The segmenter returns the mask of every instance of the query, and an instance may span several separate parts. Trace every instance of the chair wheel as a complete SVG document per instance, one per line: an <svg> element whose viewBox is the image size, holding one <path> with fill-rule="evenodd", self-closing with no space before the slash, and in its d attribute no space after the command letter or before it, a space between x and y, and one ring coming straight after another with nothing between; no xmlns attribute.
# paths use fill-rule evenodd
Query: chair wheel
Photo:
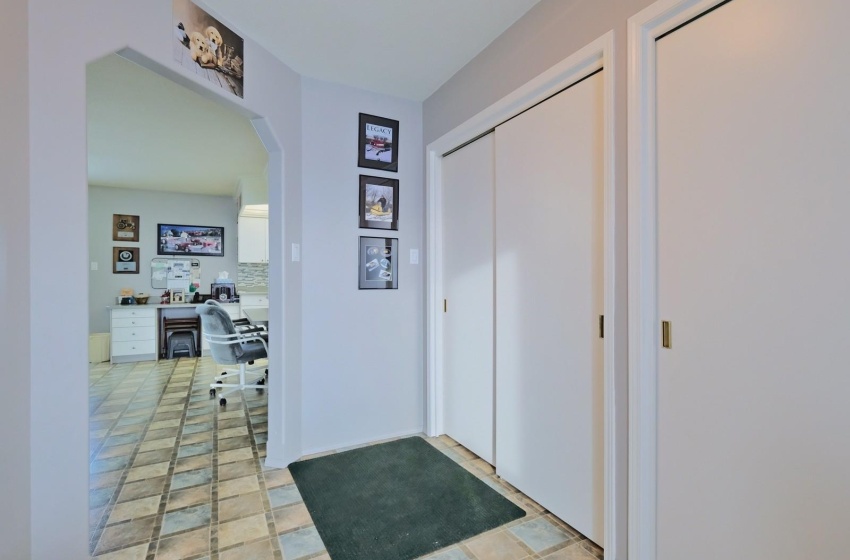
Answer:
<svg viewBox="0 0 850 560"><path fill-rule="evenodd" d="M217 380L216 383L219 384L223 384L223 381L221 380Z"/></svg>
<svg viewBox="0 0 850 560"><path fill-rule="evenodd" d="M262 385L266 384L265 383L265 379L264 378L257 381L257 384Z"/></svg>
<svg viewBox="0 0 850 560"><path fill-rule="evenodd" d="M211 398L215 397L216 393L216 390L213 388L211 388L209 392Z"/></svg>
<svg viewBox="0 0 850 560"><path fill-rule="evenodd" d="M225 398L221 398L219 402L220 406L225 406L227 402Z"/></svg>

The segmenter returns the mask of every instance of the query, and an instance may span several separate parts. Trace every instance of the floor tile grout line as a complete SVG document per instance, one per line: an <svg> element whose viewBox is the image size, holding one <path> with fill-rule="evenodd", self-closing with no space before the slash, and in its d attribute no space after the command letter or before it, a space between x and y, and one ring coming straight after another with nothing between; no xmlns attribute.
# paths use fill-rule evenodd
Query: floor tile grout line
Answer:
<svg viewBox="0 0 850 560"><path fill-rule="evenodd" d="M173 448L164 486L162 492L160 502L157 513L157 517L150 540L148 548L147 560L154 560L161 536L161 531L165 516L168 499L171 492L172 483L183 435L183 429L186 420L191 398L191 387L198 370L198 358L193 358L194 362L186 395L181 417L180 422L177 428L177 434ZM180 361L175 359L175 366L166 385L166 390L171 383Z"/></svg>
<svg viewBox="0 0 850 560"><path fill-rule="evenodd" d="M246 417L246 424L254 462L258 467L258 483L265 516L273 553L276 560L283 560L283 555L277 535L273 512L265 480L265 476L261 459L251 416L251 412L248 401L245 397L243 392L243 407ZM266 409L266 416L269 414Z"/></svg>
<svg viewBox="0 0 850 560"><path fill-rule="evenodd" d="M218 439L219 425L219 414L221 409L221 405L213 410L212 443L212 473L211 496L210 539L210 560L219 560L219 533L218 529L219 519L218 505L219 495L219 443ZM219 399L217 392L211 395L213 401Z"/></svg>
<svg viewBox="0 0 850 560"><path fill-rule="evenodd" d="M124 416L133 400L131 396L130 401L124 405L124 409L120 413L119 417L113 420L112 425L104 436L97 439L101 439L99 446L93 450L89 449L90 455L89 462L90 468L95 459L95 458L103 448L106 441L117 426L117 421ZM109 391L109 393L98 406L99 409L103 404L104 402L108 401L117 388L137 369L137 365L128 369L125 375L119 381L115 382L115 386ZM89 433L91 433L91 420L89 420ZM133 397L138 392L138 388L133 394ZM90 410L90 417L94 412Z"/></svg>
<svg viewBox="0 0 850 560"><path fill-rule="evenodd" d="M153 408L154 412L146 422L144 427L141 431L141 435L129 457L127 465L123 468L122 473L114 492L103 512L101 518L91 536L90 545L90 550L93 555L105 529L109 518L117 502L121 490L125 485L127 476L132 468L133 463L139 451L155 415L155 411L167 390L167 381L163 386L156 404ZM160 367L159 362L155 362L147 366L151 368L147 373L143 382L134 394L135 396L141 388L157 371ZM131 373L140 367L138 364L131 369ZM117 421L126 413L127 407ZM126 405L129 407L130 403Z"/></svg>

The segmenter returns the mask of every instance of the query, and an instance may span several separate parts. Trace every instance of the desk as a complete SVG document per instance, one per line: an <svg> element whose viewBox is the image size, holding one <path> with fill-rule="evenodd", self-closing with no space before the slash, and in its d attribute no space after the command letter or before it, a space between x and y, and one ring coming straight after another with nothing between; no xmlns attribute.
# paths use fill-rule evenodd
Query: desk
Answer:
<svg viewBox="0 0 850 560"><path fill-rule="evenodd" d="M195 308L201 304L187 303L185 304L149 304L143 305L109 306L110 318L111 347L110 351L111 363L119 363L157 360L162 343L162 318L196 317ZM221 305L233 319L239 318L240 310L239 303L225 303ZM208 352L209 346L201 336L202 343L201 350L202 355Z"/></svg>
<svg viewBox="0 0 850 560"><path fill-rule="evenodd" d="M258 308L243 309L243 312L252 324L257 325L267 326L268 322L268 307L262 307Z"/></svg>

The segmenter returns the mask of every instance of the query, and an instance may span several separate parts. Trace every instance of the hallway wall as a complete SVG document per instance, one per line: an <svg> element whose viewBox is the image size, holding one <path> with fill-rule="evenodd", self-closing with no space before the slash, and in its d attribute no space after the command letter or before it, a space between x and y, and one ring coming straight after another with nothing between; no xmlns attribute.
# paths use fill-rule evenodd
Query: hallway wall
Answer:
<svg viewBox="0 0 850 560"><path fill-rule="evenodd" d="M30 226L29 205L29 116L27 56L28 26L27 2L23 0L8 0L3 3L3 32L0 36L0 51L6 54L0 98L0 165L3 172L3 202L0 206L0 291L4 296L4 311L15 321L5 323L0 340L0 351L10 378L15 380L14 388L0 407L0 423L3 427L0 443L4 451L0 466L0 495L7 507L0 508L0 540L4 553L13 558L28 558L30 554L30 425L31 398L29 287L30 250L27 235Z"/></svg>
<svg viewBox="0 0 850 560"><path fill-rule="evenodd" d="M304 179L304 279L304 354L303 399L304 453L311 453L422 431L424 420L424 289L423 266L409 264L409 249L423 250L423 227L424 207L421 103L306 78L303 83ZM362 112L400 121L398 173L357 167L358 114ZM358 236L399 238L398 290L358 290ZM399 230L358 229L359 180L359 175L399 178Z"/></svg>

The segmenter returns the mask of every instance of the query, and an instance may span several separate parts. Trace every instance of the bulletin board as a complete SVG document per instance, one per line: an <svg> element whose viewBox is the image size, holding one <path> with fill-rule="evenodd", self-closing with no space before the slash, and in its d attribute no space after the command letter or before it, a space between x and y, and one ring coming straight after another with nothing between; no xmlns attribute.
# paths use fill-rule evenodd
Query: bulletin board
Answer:
<svg viewBox="0 0 850 560"><path fill-rule="evenodd" d="M151 287L154 289L182 289L188 293L189 284L194 282L199 285L201 273L200 262L197 258L177 258L173 259L165 258L155 258L151 260Z"/></svg>

